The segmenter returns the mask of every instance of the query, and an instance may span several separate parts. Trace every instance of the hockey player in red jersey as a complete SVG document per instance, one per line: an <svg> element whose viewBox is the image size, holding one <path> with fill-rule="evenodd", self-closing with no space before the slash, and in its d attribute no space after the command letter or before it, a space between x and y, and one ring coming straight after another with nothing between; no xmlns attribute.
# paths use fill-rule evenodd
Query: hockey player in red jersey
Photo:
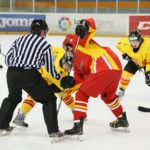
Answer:
<svg viewBox="0 0 150 150"><path fill-rule="evenodd" d="M86 116L87 108L88 101L91 96L95 98L101 95L101 98L104 102L110 109L115 116L118 119L110 123L110 127L114 129L118 129L122 128L126 129L129 126L126 115L119 101L116 96L116 91L121 77L122 71L122 67L120 62L118 58L114 52L108 47L103 47L97 43L92 39L95 33L96 29L94 19L90 18L85 20L81 20L79 25L77 25L76 30L76 35L68 35L64 41L64 45L66 45L66 48L70 50L71 46L75 53L75 56L73 65L74 71L74 76L76 84L81 83L79 90L77 90L75 97L74 120L74 124L73 128L69 130L65 130L64 134L69 135L79 135L83 134L83 129L84 117ZM76 51L74 50L77 42L78 37L80 37L79 44Z"/></svg>

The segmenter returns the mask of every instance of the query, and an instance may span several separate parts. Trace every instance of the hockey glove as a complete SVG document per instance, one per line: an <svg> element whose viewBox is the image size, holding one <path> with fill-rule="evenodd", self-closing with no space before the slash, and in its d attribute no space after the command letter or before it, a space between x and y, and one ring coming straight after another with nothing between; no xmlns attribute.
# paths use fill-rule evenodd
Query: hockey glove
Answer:
<svg viewBox="0 0 150 150"><path fill-rule="evenodd" d="M61 87L63 87L65 89L73 87L75 84L75 79L71 76L66 76L62 78L60 82Z"/></svg>
<svg viewBox="0 0 150 150"><path fill-rule="evenodd" d="M75 33L82 38L84 38L87 33L89 29L89 25L87 21L83 19L80 21L80 24L76 26Z"/></svg>
<svg viewBox="0 0 150 150"><path fill-rule="evenodd" d="M145 80L147 85L150 86L150 71L149 71L145 73Z"/></svg>
<svg viewBox="0 0 150 150"><path fill-rule="evenodd" d="M123 59L124 59L128 61L132 61L131 56L130 58L127 54L124 54L122 55Z"/></svg>

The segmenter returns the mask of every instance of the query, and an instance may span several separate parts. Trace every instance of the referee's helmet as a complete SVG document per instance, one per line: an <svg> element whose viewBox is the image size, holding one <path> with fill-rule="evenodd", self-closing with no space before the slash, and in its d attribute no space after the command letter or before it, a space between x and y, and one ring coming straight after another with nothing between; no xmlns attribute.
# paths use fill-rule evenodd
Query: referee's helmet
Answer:
<svg viewBox="0 0 150 150"><path fill-rule="evenodd" d="M42 30L47 31L48 31L48 26L45 20L37 19L33 20L33 22L31 24L31 28L30 32L34 34L40 35Z"/></svg>

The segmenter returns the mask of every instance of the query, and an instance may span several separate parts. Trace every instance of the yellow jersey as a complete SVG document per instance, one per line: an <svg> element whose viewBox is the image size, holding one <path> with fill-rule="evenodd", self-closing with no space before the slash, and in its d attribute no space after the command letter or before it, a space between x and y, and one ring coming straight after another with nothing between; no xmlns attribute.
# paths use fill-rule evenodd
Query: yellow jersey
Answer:
<svg viewBox="0 0 150 150"><path fill-rule="evenodd" d="M143 41L138 51L136 52L134 52L132 47L130 43L128 38L122 40L119 40L117 43L117 48L120 50L122 54L127 54L130 58L131 56L132 61L136 64L141 67L145 67L147 73L147 71L150 71L150 38L143 38Z"/></svg>
<svg viewBox="0 0 150 150"><path fill-rule="evenodd" d="M54 46L52 46L53 57L54 59L54 64L57 72L60 74L60 73L64 75L64 76L68 75L68 71L67 73L60 65L60 61L64 54L65 54L65 50L61 48ZM49 85L54 84L58 87L59 87L60 90L64 90L63 89L60 85L60 79L58 80L53 78L51 74L49 74L44 66L42 66L39 71L40 72L42 76L46 81Z"/></svg>

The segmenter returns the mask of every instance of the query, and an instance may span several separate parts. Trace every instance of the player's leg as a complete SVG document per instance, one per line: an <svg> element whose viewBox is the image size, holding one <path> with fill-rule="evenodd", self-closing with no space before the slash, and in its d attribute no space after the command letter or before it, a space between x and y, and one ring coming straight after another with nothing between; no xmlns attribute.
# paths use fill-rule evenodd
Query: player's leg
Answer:
<svg viewBox="0 0 150 150"><path fill-rule="evenodd" d="M125 66L123 72L120 82L120 84L119 89L117 93L117 97L120 99L125 95L125 92L128 86L129 85L132 78L139 69L136 64L132 61L129 61Z"/></svg>
<svg viewBox="0 0 150 150"><path fill-rule="evenodd" d="M28 125L25 121L25 119L27 115L32 109L35 105L36 103L37 102L33 100L31 96L28 95L24 100L21 106L18 111L18 114L17 115L13 121L14 125L20 127L27 128L28 126Z"/></svg>
<svg viewBox="0 0 150 150"><path fill-rule="evenodd" d="M63 102L65 103L67 107L71 109L72 112L74 108L74 99L72 95L76 90L72 90L68 89L64 91L64 94L61 92L56 94L61 98L62 98ZM63 98L62 95L62 93L63 94Z"/></svg>
<svg viewBox="0 0 150 150"><path fill-rule="evenodd" d="M77 91L76 96L75 104L74 109L74 124L72 128L68 130L65 130L64 134L67 135L72 135L73 137L74 138L78 140L83 140L81 136L82 134L83 136L83 128L84 122L86 115L87 111L87 107L89 96L87 95L79 89L79 91Z"/></svg>
<svg viewBox="0 0 150 150"><path fill-rule="evenodd" d="M0 135L6 135L10 133L11 133L12 129L13 129L9 124L12 119L13 114L16 107L21 101L22 99L22 91L18 85L19 82L20 84L20 80L17 80L18 79L17 77L17 73L9 69L8 68L7 75L7 82L9 94L8 97L3 100L0 110ZM16 80L17 81L17 85L16 82Z"/></svg>
<svg viewBox="0 0 150 150"><path fill-rule="evenodd" d="M41 77L40 73L38 72L35 73L33 73L33 75L32 76L36 77L32 79L30 78L29 78L31 83L32 81L30 80L33 80L33 84L25 84L25 86L23 86L23 88L32 98L38 102L42 103L43 105L43 112L44 118L49 135L52 139L52 137L56 138L55 137L61 138L63 135L59 130L57 116L56 99L56 97L54 93L53 89L50 89L47 83ZM25 74L26 76L30 76L29 74ZM37 82L34 81L37 80Z"/></svg>
<svg viewBox="0 0 150 150"><path fill-rule="evenodd" d="M91 75L87 77L85 81L83 82L81 86L77 92L75 96L75 100L74 115L74 125L72 129L68 130L65 131L65 134L68 135L79 135L83 134L83 129L84 119L86 116L86 115L88 108L88 100L90 96L97 97L100 93L102 89L102 87L99 87L99 82L100 78L102 82L102 80L101 75L97 74L91 74Z"/></svg>
<svg viewBox="0 0 150 150"><path fill-rule="evenodd" d="M122 76L121 80L120 81L120 85L117 95L117 96L120 100L125 94L125 92L131 80L131 78L135 75L124 70Z"/></svg>
<svg viewBox="0 0 150 150"><path fill-rule="evenodd" d="M122 130L123 131L127 131L127 126L128 128L129 124L127 120L126 113L123 109L123 108L120 102L116 96L116 92L119 82L121 75L121 71L111 71L109 74L109 76L106 76L107 80L110 81L110 85L109 83L108 85L103 92L102 91L101 97L106 105L110 108L111 111L117 119L114 121L110 123L110 126L114 129Z"/></svg>

